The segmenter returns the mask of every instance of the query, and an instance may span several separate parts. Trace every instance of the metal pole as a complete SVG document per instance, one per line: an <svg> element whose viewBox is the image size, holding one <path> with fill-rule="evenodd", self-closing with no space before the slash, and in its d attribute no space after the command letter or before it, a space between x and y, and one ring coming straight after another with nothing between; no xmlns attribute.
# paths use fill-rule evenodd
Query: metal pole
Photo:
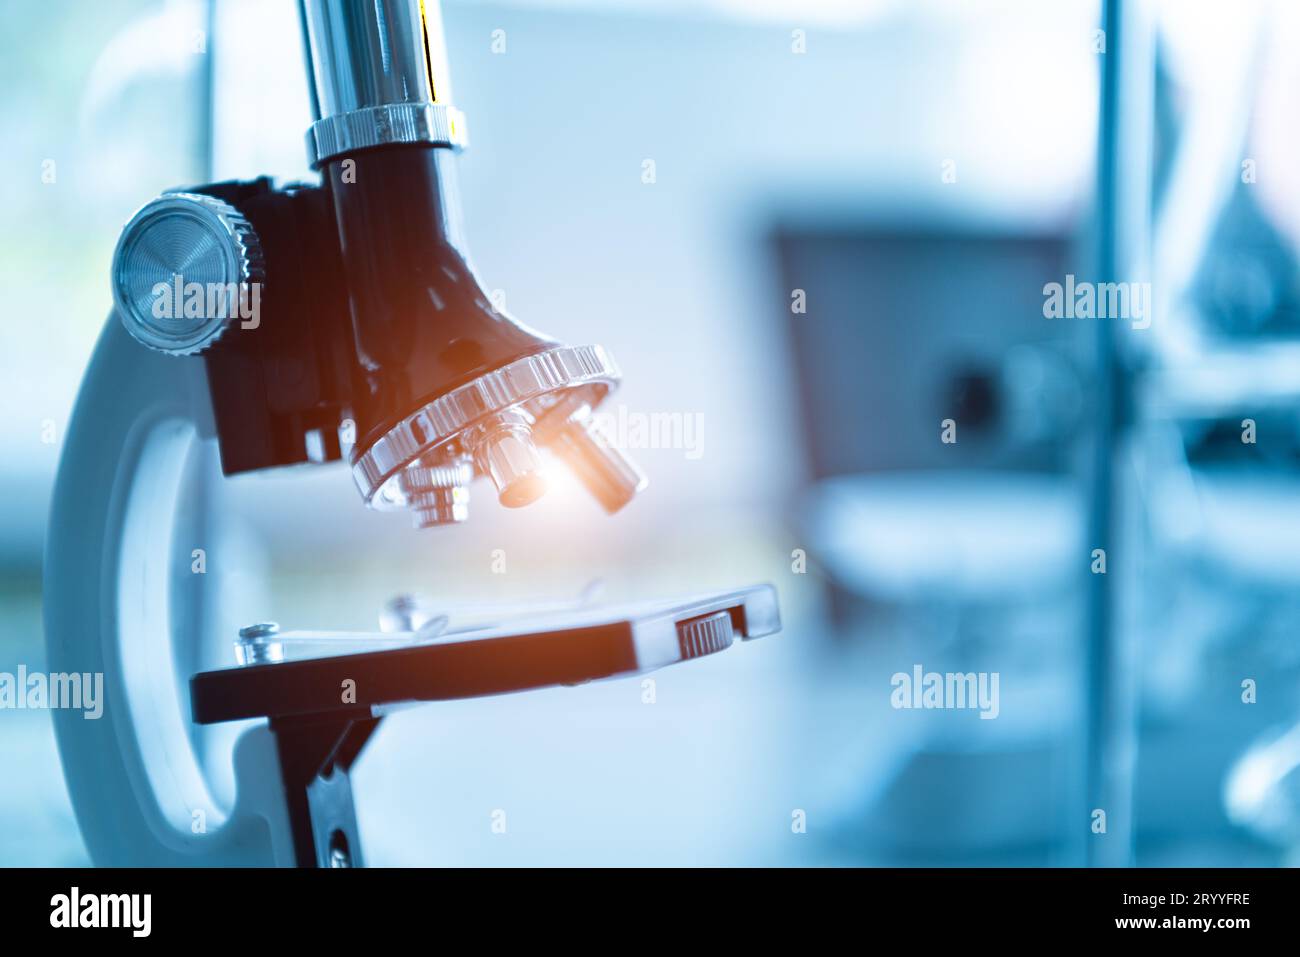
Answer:
<svg viewBox="0 0 1300 957"><path fill-rule="evenodd" d="M1096 375L1096 422L1090 480L1089 549L1105 548L1107 572L1098 575L1087 562L1085 777L1087 843L1083 858L1091 866L1130 866L1133 861L1133 767L1136 750L1136 683L1131 672L1130 630L1123 625L1132 598L1124 589L1134 586L1136 543L1124 535L1125 496L1121 479L1128 445L1130 378L1122 336L1130 330L1118 317L1095 319ZM1154 41L1149 6L1142 0L1106 0L1103 10L1104 50L1101 54L1101 92L1097 171L1097 238L1095 270L1098 283L1138 283L1146 280L1150 227L1150 187L1154 84ZM1099 811L1104 813L1105 831L1099 831Z"/></svg>

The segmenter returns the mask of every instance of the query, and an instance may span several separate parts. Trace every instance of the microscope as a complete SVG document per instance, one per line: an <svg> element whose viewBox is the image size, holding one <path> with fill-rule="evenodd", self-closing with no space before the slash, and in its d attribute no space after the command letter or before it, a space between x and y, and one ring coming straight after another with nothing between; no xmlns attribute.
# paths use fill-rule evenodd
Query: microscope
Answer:
<svg viewBox="0 0 1300 957"><path fill-rule="evenodd" d="M444 618L398 608L375 634L288 632L263 622L240 630L233 667L185 675L186 645L197 640L173 607L174 531L187 458L195 443L216 443L225 477L295 465L347 462L363 505L379 510L406 510L420 530L467 521L470 483L483 479L507 508L525 507L546 493L547 456L568 467L610 514L626 506L646 482L639 470L597 427L594 412L619 384L620 370L604 347L561 343L522 324L491 300L472 270L460 221L454 163L467 141L465 119L452 103L440 13L433 0L299 0L313 118L305 140L319 184L276 185L270 178L192 186L167 192L142 207L124 227L111 264L113 308L95 350L67 432L52 503L44 581L48 668L53 672L103 673L107 703L102 721L54 711L56 733L72 802L91 857L97 864L359 866L364 862L348 772L385 714L414 703L515 692L635 673L722 651L734 643L780 630L776 593L767 585L624 608L578 608L453 630ZM215 799L192 745L192 726L252 719L232 750L237 797L228 808Z"/></svg>

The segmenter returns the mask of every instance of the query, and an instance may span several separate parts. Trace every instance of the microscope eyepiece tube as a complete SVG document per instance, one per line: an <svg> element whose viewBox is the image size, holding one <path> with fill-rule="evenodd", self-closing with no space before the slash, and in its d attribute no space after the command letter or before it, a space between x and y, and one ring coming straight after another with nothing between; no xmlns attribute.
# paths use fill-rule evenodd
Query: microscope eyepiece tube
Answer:
<svg viewBox="0 0 1300 957"><path fill-rule="evenodd" d="M299 0L314 121L306 137L310 164L318 168L334 156L388 144L416 143L459 148L467 143L464 115L451 105L449 72L438 4L429 0Z"/></svg>
<svg viewBox="0 0 1300 957"><path fill-rule="evenodd" d="M300 0L313 101L317 120L368 108L407 103L430 103L448 105L452 100L439 3L422 0Z"/></svg>

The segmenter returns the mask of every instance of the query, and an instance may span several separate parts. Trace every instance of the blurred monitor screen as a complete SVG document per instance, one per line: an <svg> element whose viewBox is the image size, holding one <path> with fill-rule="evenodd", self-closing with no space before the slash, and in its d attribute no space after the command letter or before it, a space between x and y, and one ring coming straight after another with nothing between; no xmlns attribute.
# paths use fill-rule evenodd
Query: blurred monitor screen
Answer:
<svg viewBox="0 0 1300 957"><path fill-rule="evenodd" d="M1063 468L1063 441L1026 443L1011 426L1012 406L1026 397L1007 394L1007 357L1016 350L1064 358L1070 338L1078 335L1087 323L1043 317L1044 284L1064 281L1072 246L1069 236L997 234L948 230L911 231L870 228L859 231L777 230L775 240L786 290L806 290L806 314L787 310L790 347L799 388L806 449L812 478L869 471L963 467L1057 470ZM958 443L945 447L939 440L942 419L959 421ZM1053 364L1041 366L1050 375Z"/></svg>

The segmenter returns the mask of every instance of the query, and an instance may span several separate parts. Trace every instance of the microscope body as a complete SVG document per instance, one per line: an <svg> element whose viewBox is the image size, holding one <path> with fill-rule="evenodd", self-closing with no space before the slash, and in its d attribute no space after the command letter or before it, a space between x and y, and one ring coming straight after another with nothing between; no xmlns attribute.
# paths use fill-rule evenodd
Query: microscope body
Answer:
<svg viewBox="0 0 1300 957"><path fill-rule="evenodd" d="M314 118L306 146L321 183L278 186L268 178L196 186L166 193L139 209L122 232L112 263L113 308L87 372L67 432L52 502L43 579L47 657L51 671L103 674L108 704L103 722L56 711L55 728L74 810L93 860L105 864L353 866L362 862L347 772L384 713L395 704L572 684L688 660L779 629L775 595L769 587L711 595L639 611L436 643L419 628L373 642L349 656L280 664L277 628L246 629L247 667L192 675L194 636L178 624L171 581L177 505L194 443L215 442L224 475L345 459L366 507L409 510L421 529L465 521L470 482L486 477L505 507L526 506L547 488L542 449L565 462L609 513L624 507L646 482L635 466L597 431L593 411L619 384L619 369L600 345L566 345L520 324L491 299L472 270L462 231L454 168L466 121L452 105L437 4L424 0L300 0ZM196 724L267 718L242 732L232 756L238 790L233 807L215 797L190 740ZM339 704L337 663L366 678L354 702Z"/></svg>

